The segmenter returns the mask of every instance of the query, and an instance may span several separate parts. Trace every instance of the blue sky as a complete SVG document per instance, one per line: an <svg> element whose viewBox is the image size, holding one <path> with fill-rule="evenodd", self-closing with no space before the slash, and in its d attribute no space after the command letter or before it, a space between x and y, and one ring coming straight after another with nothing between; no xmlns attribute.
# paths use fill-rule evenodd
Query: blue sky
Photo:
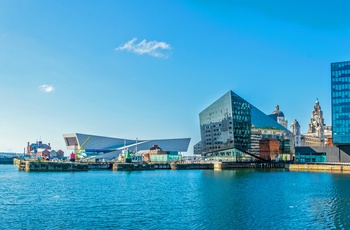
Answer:
<svg viewBox="0 0 350 230"><path fill-rule="evenodd" d="M347 1L250 1L146 1L92 1L0 0L0 95L1 99L0 116L0 151L22 152L27 142L34 142L40 139L44 142L50 142L54 148L66 151L62 134L76 132L134 139L192 137L189 154L193 151L192 146L200 140L198 113L228 91L232 90L269 115L278 103L290 124L296 118L302 126L302 131L306 132L316 98L320 101L327 126L331 123L330 106L330 63L336 61L346 61L350 59L350 16L347 11L350 7Z"/></svg>

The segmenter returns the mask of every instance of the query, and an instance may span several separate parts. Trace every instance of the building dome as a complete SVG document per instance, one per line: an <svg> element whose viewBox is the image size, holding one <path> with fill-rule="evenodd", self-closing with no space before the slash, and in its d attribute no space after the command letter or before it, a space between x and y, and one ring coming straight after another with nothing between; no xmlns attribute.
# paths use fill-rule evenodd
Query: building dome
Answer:
<svg viewBox="0 0 350 230"><path fill-rule="evenodd" d="M276 109L273 111L271 115L274 115L278 117L285 117L283 112L279 110L279 105L276 105Z"/></svg>
<svg viewBox="0 0 350 230"><path fill-rule="evenodd" d="M298 121L295 119L292 123L292 125L299 126L300 126Z"/></svg>

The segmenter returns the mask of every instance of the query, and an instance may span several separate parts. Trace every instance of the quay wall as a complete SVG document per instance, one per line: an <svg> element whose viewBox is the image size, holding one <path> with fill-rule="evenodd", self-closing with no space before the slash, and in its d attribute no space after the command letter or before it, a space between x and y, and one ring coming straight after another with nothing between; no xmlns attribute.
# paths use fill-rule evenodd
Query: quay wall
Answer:
<svg viewBox="0 0 350 230"><path fill-rule="evenodd" d="M44 172L59 171L64 171L68 172L75 171L102 170L129 171L152 170L205 170L220 170L246 168L284 168L293 171L316 171L339 172L345 172L350 173L350 164L320 164L314 163L294 164L279 162L225 162L203 163L160 163L114 163L110 162L92 163L57 162L45 161L36 161L20 160L15 159L13 163L18 165L18 169L29 172L32 171L36 172L40 171Z"/></svg>
<svg viewBox="0 0 350 230"><path fill-rule="evenodd" d="M170 169L170 164L166 163L114 163L113 166L113 170L116 171L130 171L149 170L153 170L158 169L156 170L163 169Z"/></svg>
<svg viewBox="0 0 350 230"><path fill-rule="evenodd" d="M291 171L321 171L340 172L349 172L350 174L350 165L343 165L325 164L286 164L286 166L285 167Z"/></svg>
<svg viewBox="0 0 350 230"><path fill-rule="evenodd" d="M212 163L195 163L183 164L173 163L170 165L172 170L186 170L203 169L214 169L214 164Z"/></svg>
<svg viewBox="0 0 350 230"><path fill-rule="evenodd" d="M88 163L88 169L91 170L111 170L113 167L113 163L104 162L98 163L92 163L88 162L87 165Z"/></svg>
<svg viewBox="0 0 350 230"><path fill-rule="evenodd" d="M64 172L71 171L88 171L88 164L82 163L61 162L51 162L31 161L21 161L18 167L19 170L23 170L27 172L49 172L66 171Z"/></svg>
<svg viewBox="0 0 350 230"><path fill-rule="evenodd" d="M214 164L214 170L235 169L242 168L285 168L285 163L281 162L217 162L215 163Z"/></svg>
<svg viewBox="0 0 350 230"><path fill-rule="evenodd" d="M10 158L4 157L0 157L0 164L13 164L14 160L15 159L17 158L12 158L8 157Z"/></svg>

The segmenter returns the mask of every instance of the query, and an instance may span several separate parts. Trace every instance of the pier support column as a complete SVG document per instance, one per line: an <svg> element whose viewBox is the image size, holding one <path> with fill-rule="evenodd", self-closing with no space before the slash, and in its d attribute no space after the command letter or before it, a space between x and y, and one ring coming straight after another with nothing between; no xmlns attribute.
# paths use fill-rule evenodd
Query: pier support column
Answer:
<svg viewBox="0 0 350 230"><path fill-rule="evenodd" d="M30 170L30 161L25 161L25 164L24 171L29 172Z"/></svg>
<svg viewBox="0 0 350 230"><path fill-rule="evenodd" d="M217 171L221 171L222 169L222 163L220 162L215 162L214 165L214 170Z"/></svg>

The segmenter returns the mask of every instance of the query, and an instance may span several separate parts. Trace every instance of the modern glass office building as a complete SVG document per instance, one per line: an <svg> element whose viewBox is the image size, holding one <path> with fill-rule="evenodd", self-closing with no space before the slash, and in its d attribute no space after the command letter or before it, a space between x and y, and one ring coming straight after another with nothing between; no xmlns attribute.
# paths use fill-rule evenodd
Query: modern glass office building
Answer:
<svg viewBox="0 0 350 230"><path fill-rule="evenodd" d="M234 147L244 150L249 150L249 142L251 122L250 104L240 97L231 91L230 91L224 95L207 108L200 113L200 123L202 144L202 148L206 151L212 151Z"/></svg>
<svg viewBox="0 0 350 230"><path fill-rule="evenodd" d="M286 141L292 139L292 133L280 124L248 102L233 92L229 91L205 109L199 115L200 121L201 141L194 146L194 152L212 158L220 157L228 159L241 160L251 157L249 154L259 153L259 149L255 149L259 144L259 140L268 135L278 136L283 146L282 152L290 154L290 141ZM259 133L259 135L252 135L252 130Z"/></svg>
<svg viewBox="0 0 350 230"><path fill-rule="evenodd" d="M339 62L331 63L331 88L332 118L332 132L333 144L338 145L350 145L350 60L345 62Z"/></svg>

